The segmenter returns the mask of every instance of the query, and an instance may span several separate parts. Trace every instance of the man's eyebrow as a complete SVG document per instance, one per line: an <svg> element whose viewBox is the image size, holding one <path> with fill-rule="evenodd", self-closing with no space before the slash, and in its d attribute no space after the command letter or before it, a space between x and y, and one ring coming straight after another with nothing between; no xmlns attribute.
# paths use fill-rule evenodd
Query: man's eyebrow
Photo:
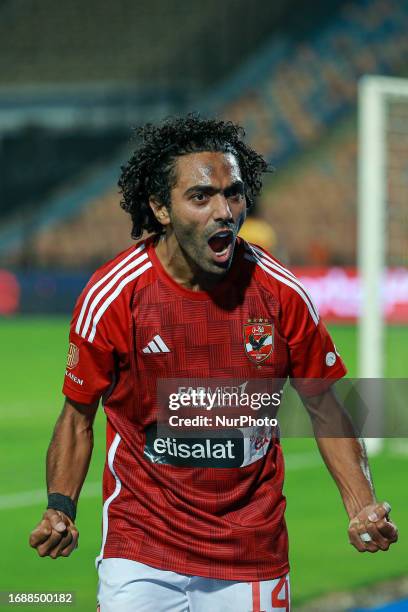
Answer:
<svg viewBox="0 0 408 612"><path fill-rule="evenodd" d="M244 184L242 180L241 179L237 179L229 186L223 190L225 196L228 197L228 195L232 194L237 192L244 193Z"/></svg>
<svg viewBox="0 0 408 612"><path fill-rule="evenodd" d="M237 179L223 190L218 189L211 185L204 185L202 184L189 187L184 193L185 196L189 196L193 193L203 193L214 194L219 192L223 192L227 197L232 191L239 190L243 192L244 188L244 184L241 179Z"/></svg>
<svg viewBox="0 0 408 612"><path fill-rule="evenodd" d="M215 193L220 191L211 185L205 185L201 184L199 185L195 185L188 188L184 193L184 195L190 195L193 193L198 193L196 192L205 193Z"/></svg>

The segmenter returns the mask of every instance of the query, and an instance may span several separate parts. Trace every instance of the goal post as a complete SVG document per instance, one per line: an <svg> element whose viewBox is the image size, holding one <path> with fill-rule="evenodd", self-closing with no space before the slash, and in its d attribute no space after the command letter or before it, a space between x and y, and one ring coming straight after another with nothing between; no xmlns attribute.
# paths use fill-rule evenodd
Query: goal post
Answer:
<svg viewBox="0 0 408 612"><path fill-rule="evenodd" d="M400 101L407 105L406 117L408 121L408 79L378 76L365 76L359 81L358 102L358 246L357 254L358 265L361 282L361 308L358 326L358 378L373 378L380 379L386 377L385 344L384 283L386 270L389 263L396 264L388 261L389 238L388 233L388 221L390 201L390 191L389 128L392 117L392 105L396 102ZM372 453L378 452L382 447L382 441L379 437L366 440L368 450ZM401 138L406 140L408 157L408 131L402 129ZM381 403L381 398L377 398L377 408Z"/></svg>

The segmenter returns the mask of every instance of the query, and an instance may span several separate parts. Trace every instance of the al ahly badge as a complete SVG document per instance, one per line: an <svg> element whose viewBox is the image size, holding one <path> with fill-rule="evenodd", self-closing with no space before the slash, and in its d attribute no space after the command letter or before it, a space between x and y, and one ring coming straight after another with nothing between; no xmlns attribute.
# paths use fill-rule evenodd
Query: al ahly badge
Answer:
<svg viewBox="0 0 408 612"><path fill-rule="evenodd" d="M274 329L273 325L266 320L261 318L254 319L248 319L248 323L243 325L244 339L244 345L246 354L250 360L258 364L259 364L266 360L273 350Z"/></svg>

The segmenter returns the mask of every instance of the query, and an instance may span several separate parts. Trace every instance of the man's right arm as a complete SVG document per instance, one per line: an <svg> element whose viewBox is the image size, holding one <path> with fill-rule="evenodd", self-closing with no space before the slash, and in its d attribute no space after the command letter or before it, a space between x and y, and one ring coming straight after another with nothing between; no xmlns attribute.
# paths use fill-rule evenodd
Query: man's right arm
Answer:
<svg viewBox="0 0 408 612"><path fill-rule="evenodd" d="M93 424L98 405L98 401L88 405L79 404L67 398L60 416L56 424L48 450L46 468L48 493L59 493L72 499L76 504L89 467L93 448ZM74 523L64 512L50 508L45 512L41 521L30 535L30 545L35 548L40 556L49 556L53 558L60 556L68 556L76 546L79 535Z"/></svg>

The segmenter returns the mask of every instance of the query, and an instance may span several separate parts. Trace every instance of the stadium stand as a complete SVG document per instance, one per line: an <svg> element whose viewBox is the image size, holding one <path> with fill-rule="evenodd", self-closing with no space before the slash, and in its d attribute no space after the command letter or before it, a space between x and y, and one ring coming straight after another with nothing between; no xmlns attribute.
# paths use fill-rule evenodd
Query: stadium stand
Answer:
<svg viewBox="0 0 408 612"><path fill-rule="evenodd" d="M85 208L80 216L72 218L65 223L55 227L49 231L43 231L35 236L30 246L31 252L35 252L35 256L39 266L45 266L79 268L84 265L84 261L92 268L100 262L108 259L119 250L127 248L131 243L130 232L131 228L130 217L119 209L119 195L113 191L91 203Z"/></svg>
<svg viewBox="0 0 408 612"><path fill-rule="evenodd" d="M90 164L98 164L110 159L112 155L121 149L128 138L127 129L108 129L54 130L29 126L4 134L1 142L0 153L0 219L11 216L35 214L50 191L84 173Z"/></svg>
<svg viewBox="0 0 408 612"><path fill-rule="evenodd" d="M358 78L363 74L377 72L395 74L406 68L408 13L407 5L396 0L364 0L344 4L325 29L317 31L306 40L273 41L265 52L269 57L269 61L257 60L261 68L255 78L253 69L245 89L241 82L241 90L244 94L236 98L234 88L227 84L222 93L226 99L222 114L243 123L252 142L261 149L263 153L276 162L283 162L304 148L318 141L331 125L355 106ZM229 104L228 97L234 98Z"/></svg>
<svg viewBox="0 0 408 612"><path fill-rule="evenodd" d="M356 256L356 235L357 149L355 121L343 120L338 129L310 153L300 157L270 179L264 193L261 207L265 220L272 224L279 239L276 254L282 259L298 265L354 265Z"/></svg>
<svg viewBox="0 0 408 612"><path fill-rule="evenodd" d="M260 208L264 217L273 225L279 239L278 252L289 264L351 264L355 261L356 171L356 131L351 119L355 114L357 79L363 73L403 74L408 49L408 6L396 0L356 0L342 4L332 15L324 28L317 28L300 37L288 27L285 36L274 37L239 72L210 95L199 105L204 111L217 113L244 125L252 145L266 155L279 170L275 178L267 184ZM46 266L57 262L72 266L100 260L124 247L129 234L125 214L118 212L117 197L111 193L93 196L92 203L78 217L33 238L30 244L30 256L36 264ZM340 122L345 132L330 139L331 129ZM22 251L14 253L9 261L17 264ZM395 230L398 234L399 223L394 222ZM292 222L299 218L299 227ZM109 237L107 228L113 228ZM402 243L400 237L394 245Z"/></svg>
<svg viewBox="0 0 408 612"><path fill-rule="evenodd" d="M85 3L78 0L56 3L51 0L16 0L0 4L0 83L6 85L21 83L131 82L142 87L189 87L194 90L214 83L235 67L239 58L253 50L279 23L280 17L294 6L308 5L306 0L276 0L267 4L262 0L252 0L251 4L243 0L208 0L204 3L198 0L191 0L187 3L183 0L151 0L147 3L125 0L101 3L96 0L89 0ZM238 39L241 54L235 53Z"/></svg>

